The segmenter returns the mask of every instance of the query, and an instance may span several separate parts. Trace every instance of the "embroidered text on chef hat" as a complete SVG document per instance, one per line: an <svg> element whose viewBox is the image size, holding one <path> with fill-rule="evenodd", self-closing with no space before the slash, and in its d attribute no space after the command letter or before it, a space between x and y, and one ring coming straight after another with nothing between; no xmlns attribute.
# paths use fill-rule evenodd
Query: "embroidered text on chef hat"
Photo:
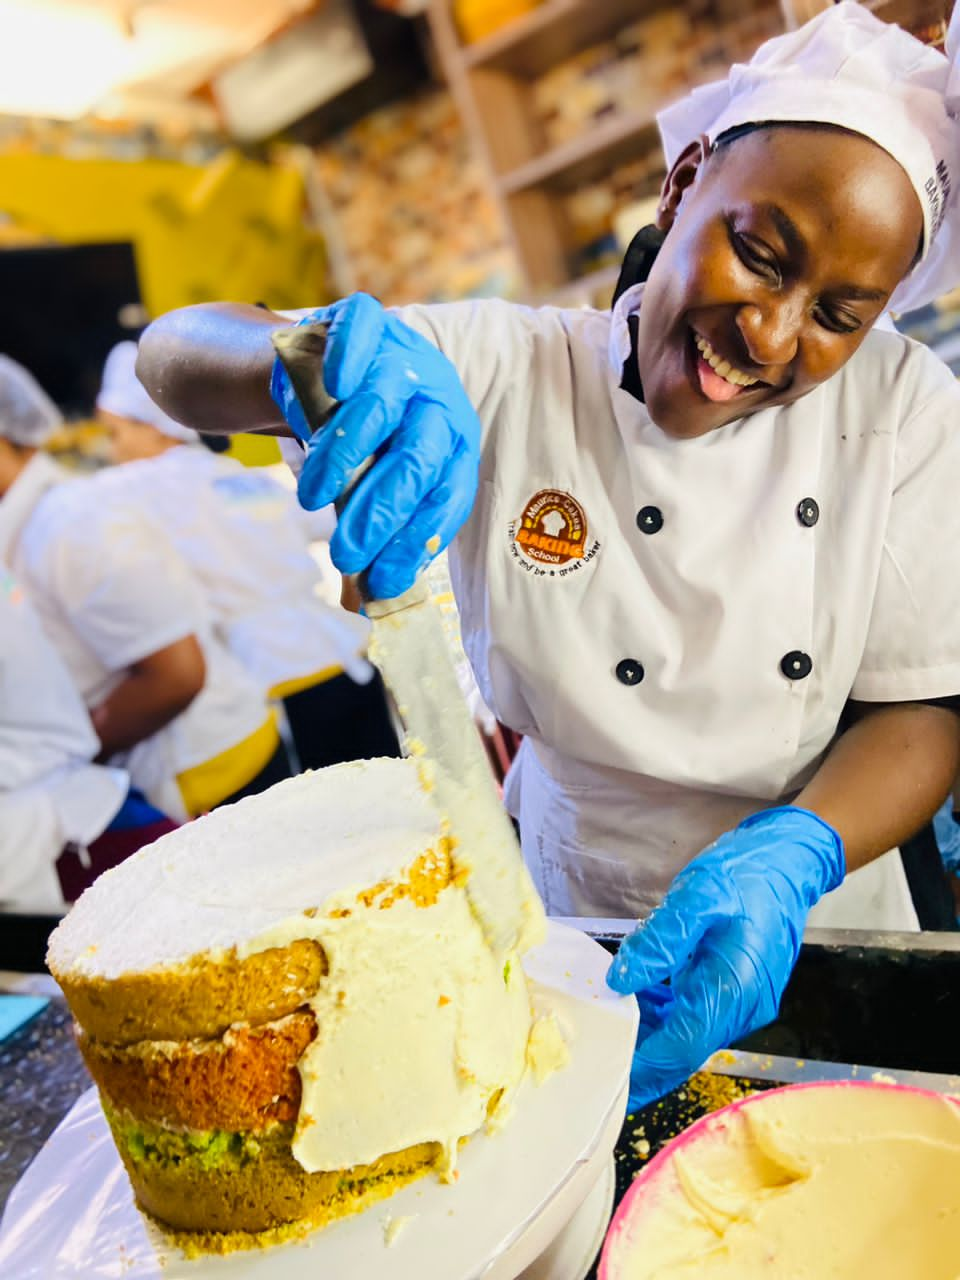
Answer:
<svg viewBox="0 0 960 1280"><path fill-rule="evenodd" d="M21 365L6 355L0 354L0 436L14 444L39 449L63 423L63 418L58 408L29 372Z"/></svg>
<svg viewBox="0 0 960 1280"><path fill-rule="evenodd" d="M921 259L891 297L890 308L896 312L917 308L960 284L960 124L955 117L960 105L960 70L956 66L960 41L960 4L955 8L947 38L947 56L924 44L899 27L880 20L853 0L843 0L795 31L771 39L761 46L748 64L735 64L726 80L702 86L657 115L668 169L687 145L703 134L712 142L729 129L750 123L781 122L832 124L870 138L897 160L911 181L923 208L924 232Z"/></svg>
<svg viewBox="0 0 960 1280"><path fill-rule="evenodd" d="M164 412L151 398L136 375L137 344L132 341L125 341L116 345L108 355L103 371L101 387L96 400L97 408L121 417L151 426L170 438L186 442L196 442L199 438L195 431L178 423Z"/></svg>

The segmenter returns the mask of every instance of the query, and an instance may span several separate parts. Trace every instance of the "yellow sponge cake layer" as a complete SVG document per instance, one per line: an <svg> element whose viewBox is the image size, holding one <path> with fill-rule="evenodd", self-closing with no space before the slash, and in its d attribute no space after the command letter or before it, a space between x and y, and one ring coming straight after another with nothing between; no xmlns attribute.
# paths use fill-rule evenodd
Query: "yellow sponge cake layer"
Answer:
<svg viewBox="0 0 960 1280"><path fill-rule="evenodd" d="M119 1046L145 1040L207 1039L218 1036L233 1024L244 1020L255 1024L273 1021L297 1010L316 992L326 971L326 959L320 943L302 938L284 946L240 958L234 948L213 960L204 958L107 979L96 975L58 969L56 960L50 958L50 966L78 1023L92 1038Z"/></svg>

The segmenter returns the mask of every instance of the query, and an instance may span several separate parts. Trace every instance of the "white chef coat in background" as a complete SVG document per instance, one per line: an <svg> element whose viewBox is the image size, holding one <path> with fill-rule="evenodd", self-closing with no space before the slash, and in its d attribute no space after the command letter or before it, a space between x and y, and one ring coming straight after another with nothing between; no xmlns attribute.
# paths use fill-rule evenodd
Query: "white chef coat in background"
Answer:
<svg viewBox="0 0 960 1280"><path fill-rule="evenodd" d="M101 748L85 707L63 663L45 635L22 589L0 564L0 902L23 909L54 911L64 906L55 864L67 842L85 846L101 835L121 808L130 787L125 771L93 764Z"/></svg>
<svg viewBox="0 0 960 1280"><path fill-rule="evenodd" d="M271 755L279 740L262 690L215 636L202 594L160 525L128 499L120 469L64 481L64 472L40 453L27 466L0 503L0 554L9 561L88 708L96 706L119 684L132 664L189 635L198 637L206 664L205 685L190 705L163 728L112 761L127 769L133 782L156 807L176 820L190 817L178 779L249 740L257 751L271 733Z"/></svg>
<svg viewBox="0 0 960 1280"><path fill-rule="evenodd" d="M930 351L893 332L875 332L836 376L793 405L765 410L694 440L671 440L653 424L644 405L619 386L630 347L627 317L641 306L643 286L635 286L609 312L530 309L491 300L401 309L398 316L436 343L456 365L484 426L479 498L449 557L468 650L484 699L501 721L526 737L506 788L526 854L551 914L645 916L688 860L749 813L793 798L820 765L847 700L900 701L960 693L960 428L960 393L949 371ZM869 928L872 893L857 895L855 874L845 891ZM582 538L582 555L545 561L573 534ZM522 540L532 531L542 540L538 560ZM886 873L904 883L899 860L887 860Z"/></svg>
<svg viewBox="0 0 960 1280"><path fill-rule="evenodd" d="M201 586L208 609L229 649L266 691L316 675L332 676L344 671L361 684L372 678L372 668L362 655L368 636L369 622L339 608L333 609L322 599L318 568L308 549L317 525L290 494L262 471L209 451L201 444L182 444L157 456L120 464L117 481L129 498L157 519ZM332 519L324 525L328 536L333 527Z"/></svg>

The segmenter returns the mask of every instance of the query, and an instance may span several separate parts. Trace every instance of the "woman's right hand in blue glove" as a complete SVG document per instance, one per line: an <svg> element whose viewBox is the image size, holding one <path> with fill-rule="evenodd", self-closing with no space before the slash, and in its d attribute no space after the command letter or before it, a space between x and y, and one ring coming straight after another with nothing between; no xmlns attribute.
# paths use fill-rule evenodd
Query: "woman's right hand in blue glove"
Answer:
<svg viewBox="0 0 960 1280"><path fill-rule="evenodd" d="M330 324L322 372L326 388L341 404L330 422L309 440L298 493L305 508L316 510L339 498L357 467L372 454L378 459L357 485L341 513L331 545L332 562L346 575L367 571L369 591L374 598L390 599L409 589L420 569L447 545L471 512L478 481L481 426L453 365L432 344L391 315L370 295L356 294L312 314ZM280 365L274 371L273 394L294 431L302 435L302 418L297 417L292 390Z"/></svg>

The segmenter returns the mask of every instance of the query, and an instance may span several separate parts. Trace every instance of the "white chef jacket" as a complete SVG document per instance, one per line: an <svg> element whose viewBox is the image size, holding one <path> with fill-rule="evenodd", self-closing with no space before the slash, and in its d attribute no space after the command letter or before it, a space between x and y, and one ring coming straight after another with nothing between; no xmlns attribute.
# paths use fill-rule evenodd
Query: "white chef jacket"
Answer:
<svg viewBox="0 0 960 1280"><path fill-rule="evenodd" d="M257 468L250 468L198 445L183 444L152 458L122 464L123 483L128 495L160 522L201 586L207 606L229 648L264 689L273 690L314 676L347 673L362 683L372 678L372 668L362 656L370 627L367 621L343 610L331 608L320 596L319 570L309 550L312 530L308 515L291 494Z"/></svg>
<svg viewBox="0 0 960 1280"><path fill-rule="evenodd" d="M947 368L925 348L894 332L873 332L839 374L793 405L764 410L694 440L671 440L654 425L644 405L619 386L630 347L627 317L641 306L643 285L627 290L612 312L527 308L493 300L401 309L398 316L437 344L455 364L484 425L480 487L473 513L453 544L450 558L467 647L483 697L501 721L527 737L508 781L507 797L548 910L555 915L646 915L680 868L714 838L753 811L788 800L812 777L831 743L846 700L898 701L960 693L960 392Z"/></svg>
<svg viewBox="0 0 960 1280"><path fill-rule="evenodd" d="M101 747L85 707L63 663L45 635L23 591L9 572L0 564L0 901L25 909L56 910L64 906L55 865L66 843L88 844L102 834L121 807L130 787L125 771L92 764Z"/></svg>
<svg viewBox="0 0 960 1280"><path fill-rule="evenodd" d="M155 806L177 820L189 817L178 778L256 736L271 719L262 691L214 635L200 589L158 525L126 495L121 468L80 479L64 479L63 470L41 453L33 458L0 503L0 555L11 564L88 707L96 706L119 684L133 663L193 633L205 654L206 672L204 687L188 707L163 728L111 762L127 768L133 782Z"/></svg>

